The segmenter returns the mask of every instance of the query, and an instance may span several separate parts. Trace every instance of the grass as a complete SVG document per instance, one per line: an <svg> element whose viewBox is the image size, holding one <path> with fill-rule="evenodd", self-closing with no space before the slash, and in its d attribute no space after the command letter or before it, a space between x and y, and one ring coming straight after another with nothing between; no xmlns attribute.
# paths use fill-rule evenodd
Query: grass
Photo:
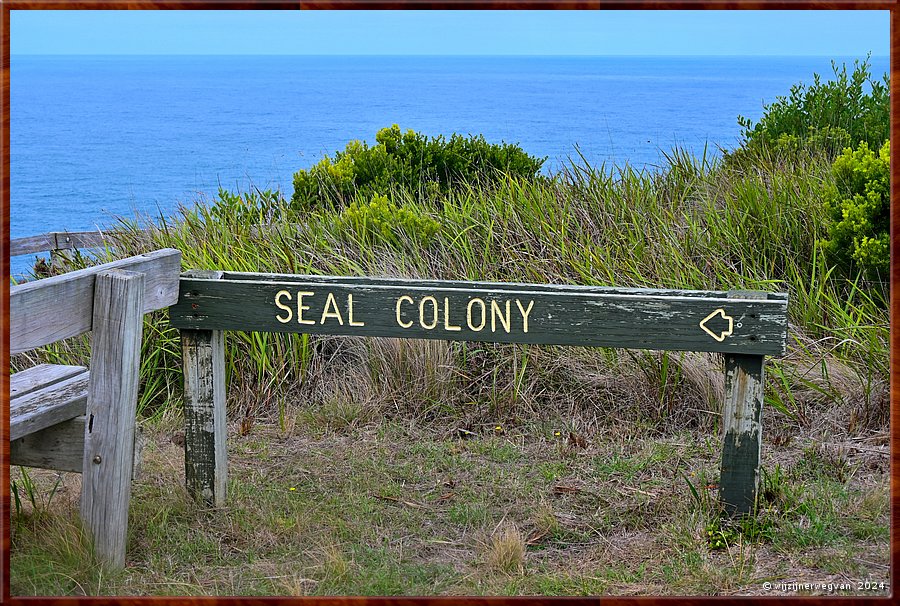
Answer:
<svg viewBox="0 0 900 606"><path fill-rule="evenodd" d="M717 517L714 491L704 480L717 476L718 454L697 446L703 436L688 430L655 440L653 445L640 435L589 434L587 446L574 453L561 449L535 427L521 426L500 437L487 430L470 439L448 437L440 424L414 425L387 419L326 432L299 424L285 433L273 417L242 437L238 422L231 423L229 497L227 507L213 511L194 507L181 484L182 452L171 440L179 419L165 418L150 431L140 480L134 486L126 570L107 573L92 560L77 526L78 475L66 474L51 507L27 503L12 520L12 594L350 595L454 595L711 594L760 592L761 582L817 581L836 574L887 581L889 497L887 468L879 474L855 472L836 479L845 463L852 472L868 465L872 453L850 452L844 464L813 455L813 443L767 448L764 464L768 474L764 511L741 529ZM33 471L38 488L52 486L57 474ZM722 530L728 544L718 547L707 533L713 524ZM492 455L500 446L520 453L513 460L498 461ZM549 478L541 471L549 465L561 471ZM695 499L684 478L690 479L701 498ZM626 465L606 465L616 457ZM291 406L289 416L303 412Z"/></svg>
<svg viewBox="0 0 900 606"><path fill-rule="evenodd" d="M816 582L840 573L887 580L888 482L886 453L880 448L888 423L888 326L886 285L840 275L826 264L817 241L828 232L819 194L832 177L826 162L814 155L759 157L724 164L675 151L658 172L573 165L554 179L537 182L511 179L465 187L437 200L396 193L393 200L442 224L427 248L410 236L387 243L340 227L339 210L288 211L277 222L233 220L200 203L177 216L119 225L120 257L168 246L182 249L184 268L726 290L755 289L790 293L788 355L767 364L763 499L754 519L735 524L722 519L715 504L724 375L721 357L709 354L228 332L226 339L231 453L228 506L219 512L193 508L181 486L180 450L169 439L178 424L181 389L179 338L161 311L148 318L143 343L139 413L154 438L144 478L135 484L127 570L112 575L95 566L76 531L77 477L66 477L47 504L57 476L13 474L19 499L12 526L12 593L187 594L686 594L761 593L762 581L804 579ZM89 341L76 339L13 359L14 370L42 361L86 364Z"/></svg>
<svg viewBox="0 0 900 606"><path fill-rule="evenodd" d="M754 289L789 292L789 355L773 364L767 380L768 404L784 416L806 423L821 410L840 411L850 427L828 428L852 433L884 427L887 420L887 338L886 285L839 275L826 264L817 241L828 233L820 193L831 178L827 163L816 157L765 159L741 168L673 152L666 167L654 173L623 168L613 172L584 165L572 166L551 181L508 180L464 188L437 200L396 193L396 200L416 213L435 217L442 224L430 247L419 246L414 238L388 244L340 228L339 211L326 209L301 213L284 208L280 222L252 224L215 213L203 203L171 219L121 224L119 256L171 245L183 251L185 268L348 275L392 276L703 289ZM386 409L490 424L547 407L565 411L573 400L583 411L606 409L647 422L714 426L721 389L718 358L701 354L535 347L467 343L407 342L389 339L358 340L311 336L229 332L227 336L228 370L232 392L269 394L263 408L279 408L298 383L321 394L351 367L351 385L365 370L379 389L371 395ZM181 381L178 336L161 312L148 319L142 363L141 415L148 417L179 404ZM88 347L68 343L13 363L22 367L40 359L84 362ZM353 423L364 403L340 398L346 405L331 410L336 422Z"/></svg>
<svg viewBox="0 0 900 606"><path fill-rule="evenodd" d="M518 529L515 525L505 523L501 521L495 529L488 540L483 546L483 560L487 569L494 572L511 576L523 574L526 554L526 548L525 541Z"/></svg>

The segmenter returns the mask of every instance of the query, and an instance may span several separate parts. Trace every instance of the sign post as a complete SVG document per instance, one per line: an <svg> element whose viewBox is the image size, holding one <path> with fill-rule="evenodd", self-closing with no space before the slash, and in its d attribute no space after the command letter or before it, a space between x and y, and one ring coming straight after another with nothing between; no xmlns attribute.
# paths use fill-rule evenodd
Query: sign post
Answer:
<svg viewBox="0 0 900 606"><path fill-rule="evenodd" d="M753 510L758 477L764 356L785 353L787 333L787 294L779 293L636 289L581 286L314 276L218 272L214 275L183 274L178 303L170 308L171 324L183 331L219 331L230 330L536 344L715 352L726 355L726 397L723 428L725 432L720 498L728 511L743 513ZM216 378L213 383L224 383L224 378ZM224 396L220 405L224 416Z"/></svg>

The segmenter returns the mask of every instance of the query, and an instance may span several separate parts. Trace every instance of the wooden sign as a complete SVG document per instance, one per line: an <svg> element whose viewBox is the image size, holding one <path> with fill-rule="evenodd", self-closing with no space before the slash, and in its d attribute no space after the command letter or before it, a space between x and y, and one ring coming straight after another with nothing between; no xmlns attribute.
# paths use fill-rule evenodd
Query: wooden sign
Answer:
<svg viewBox="0 0 900 606"><path fill-rule="evenodd" d="M737 292L634 289L557 285L308 276L219 272L220 278L182 276L178 303L170 308L171 325L181 329L255 331L539 344L718 352L781 356L785 352L787 329L787 295L779 293L763 295Z"/></svg>
<svg viewBox="0 0 900 606"><path fill-rule="evenodd" d="M722 422L724 436L719 499L728 512L745 515L754 508L759 478L765 355L783 355L787 345L787 294L781 293L631 289L580 286L287 275L196 271L181 275L179 301L170 308L170 323L181 330L185 383L185 467L189 493L215 507L224 503L226 484L224 330L370 336L671 350L723 352L725 360L725 397Z"/></svg>

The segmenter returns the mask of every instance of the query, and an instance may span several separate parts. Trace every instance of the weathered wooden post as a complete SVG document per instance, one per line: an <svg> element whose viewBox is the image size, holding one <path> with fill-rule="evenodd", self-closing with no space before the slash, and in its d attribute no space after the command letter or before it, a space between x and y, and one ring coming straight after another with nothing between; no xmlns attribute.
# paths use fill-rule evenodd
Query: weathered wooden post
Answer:
<svg viewBox="0 0 900 606"><path fill-rule="evenodd" d="M127 271L109 271L97 275L94 288L91 360L91 377L86 406L81 509L82 520L93 541L96 555L113 568L124 568L134 449L134 437L142 334L145 278L143 274Z"/></svg>
<svg viewBox="0 0 900 606"><path fill-rule="evenodd" d="M761 459L762 431L761 419L764 396L764 373L765 355L725 353L725 398L723 412L723 423L724 441L720 473L720 502L729 514L750 514L755 506ZM766 299L766 293L753 291L734 291L729 293L729 298L756 299Z"/></svg>
<svg viewBox="0 0 900 606"><path fill-rule="evenodd" d="M50 251L50 267L58 272L64 272L67 266L71 265L73 259L71 250L75 247L72 236L65 233L61 233L57 232L52 234L54 246Z"/></svg>
<svg viewBox="0 0 900 606"><path fill-rule="evenodd" d="M224 332L220 330L204 330L182 329L180 333L182 345L184 378L185 452L185 473L186 487L193 498L210 506L219 507L225 504L227 477L226 421L226 399L224 349ZM191 277L211 279L220 279L223 272L194 270L184 275ZM180 298L190 302L191 292L182 292Z"/></svg>

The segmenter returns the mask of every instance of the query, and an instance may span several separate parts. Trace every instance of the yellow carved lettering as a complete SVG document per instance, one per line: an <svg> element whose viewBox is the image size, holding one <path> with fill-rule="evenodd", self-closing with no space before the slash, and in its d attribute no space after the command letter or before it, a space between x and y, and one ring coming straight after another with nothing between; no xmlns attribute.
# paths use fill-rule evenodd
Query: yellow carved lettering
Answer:
<svg viewBox="0 0 900 606"><path fill-rule="evenodd" d="M504 319L503 312L497 302L492 300L491 303L491 328L492 332L496 332L496 322L495 320L499 318L501 324L506 332L510 333L510 302L507 300L505 304L506 309L505 312L505 322Z"/></svg>
<svg viewBox="0 0 900 606"><path fill-rule="evenodd" d="M348 318L350 326L365 326L365 322L354 322L353 315L353 298L352 294L348 294L347 298L348 302Z"/></svg>
<svg viewBox="0 0 900 606"><path fill-rule="evenodd" d="M320 324L324 324L327 318L336 318L341 326L343 324L343 320L341 316L333 293L329 293L321 318ZM332 307L334 311L329 311Z"/></svg>
<svg viewBox="0 0 900 606"><path fill-rule="evenodd" d="M444 329L448 331L461 331L461 326L450 325L449 314L449 309L450 307L449 302L449 298L445 297L444 300Z"/></svg>
<svg viewBox="0 0 900 606"><path fill-rule="evenodd" d="M529 301L527 309L523 308L521 303L517 298L516 303L519 309L523 319L523 332L528 333L528 317L532 309L534 302L533 300Z"/></svg>
<svg viewBox="0 0 900 606"><path fill-rule="evenodd" d="M405 300L412 304L414 300L410 297L405 295L397 298L396 309L396 319L398 325L404 328L410 328L413 324L412 320L406 323L402 322L401 313L401 303Z"/></svg>
<svg viewBox="0 0 900 606"><path fill-rule="evenodd" d="M422 327L428 330L434 329L438 322L438 305L436 299L432 296L425 296L420 302L419 309L420 313L419 322ZM425 317L425 302L430 302L433 308L432 321L430 324L426 324Z"/></svg>
<svg viewBox="0 0 900 606"><path fill-rule="evenodd" d="M302 301L304 296L312 296L316 293L308 291L303 291L301 292L297 292L297 309L298 323L312 325L317 323L313 320L303 319L303 310L308 310L311 308L309 306L303 305Z"/></svg>
<svg viewBox="0 0 900 606"><path fill-rule="evenodd" d="M291 299L291 294L286 290L281 290L275 294L275 306L287 312L287 316L283 319L280 315L276 315L276 318L279 322L284 323L290 322L293 316L292 309L288 306L281 303L281 297L286 296L289 302Z"/></svg>
<svg viewBox="0 0 900 606"><path fill-rule="evenodd" d="M484 328L486 321L486 309L485 302L479 298L472 298L467 305L467 324L470 330L477 332L482 330ZM472 306L477 303L481 309L481 319L480 323L477 327L473 324L472 317Z"/></svg>

